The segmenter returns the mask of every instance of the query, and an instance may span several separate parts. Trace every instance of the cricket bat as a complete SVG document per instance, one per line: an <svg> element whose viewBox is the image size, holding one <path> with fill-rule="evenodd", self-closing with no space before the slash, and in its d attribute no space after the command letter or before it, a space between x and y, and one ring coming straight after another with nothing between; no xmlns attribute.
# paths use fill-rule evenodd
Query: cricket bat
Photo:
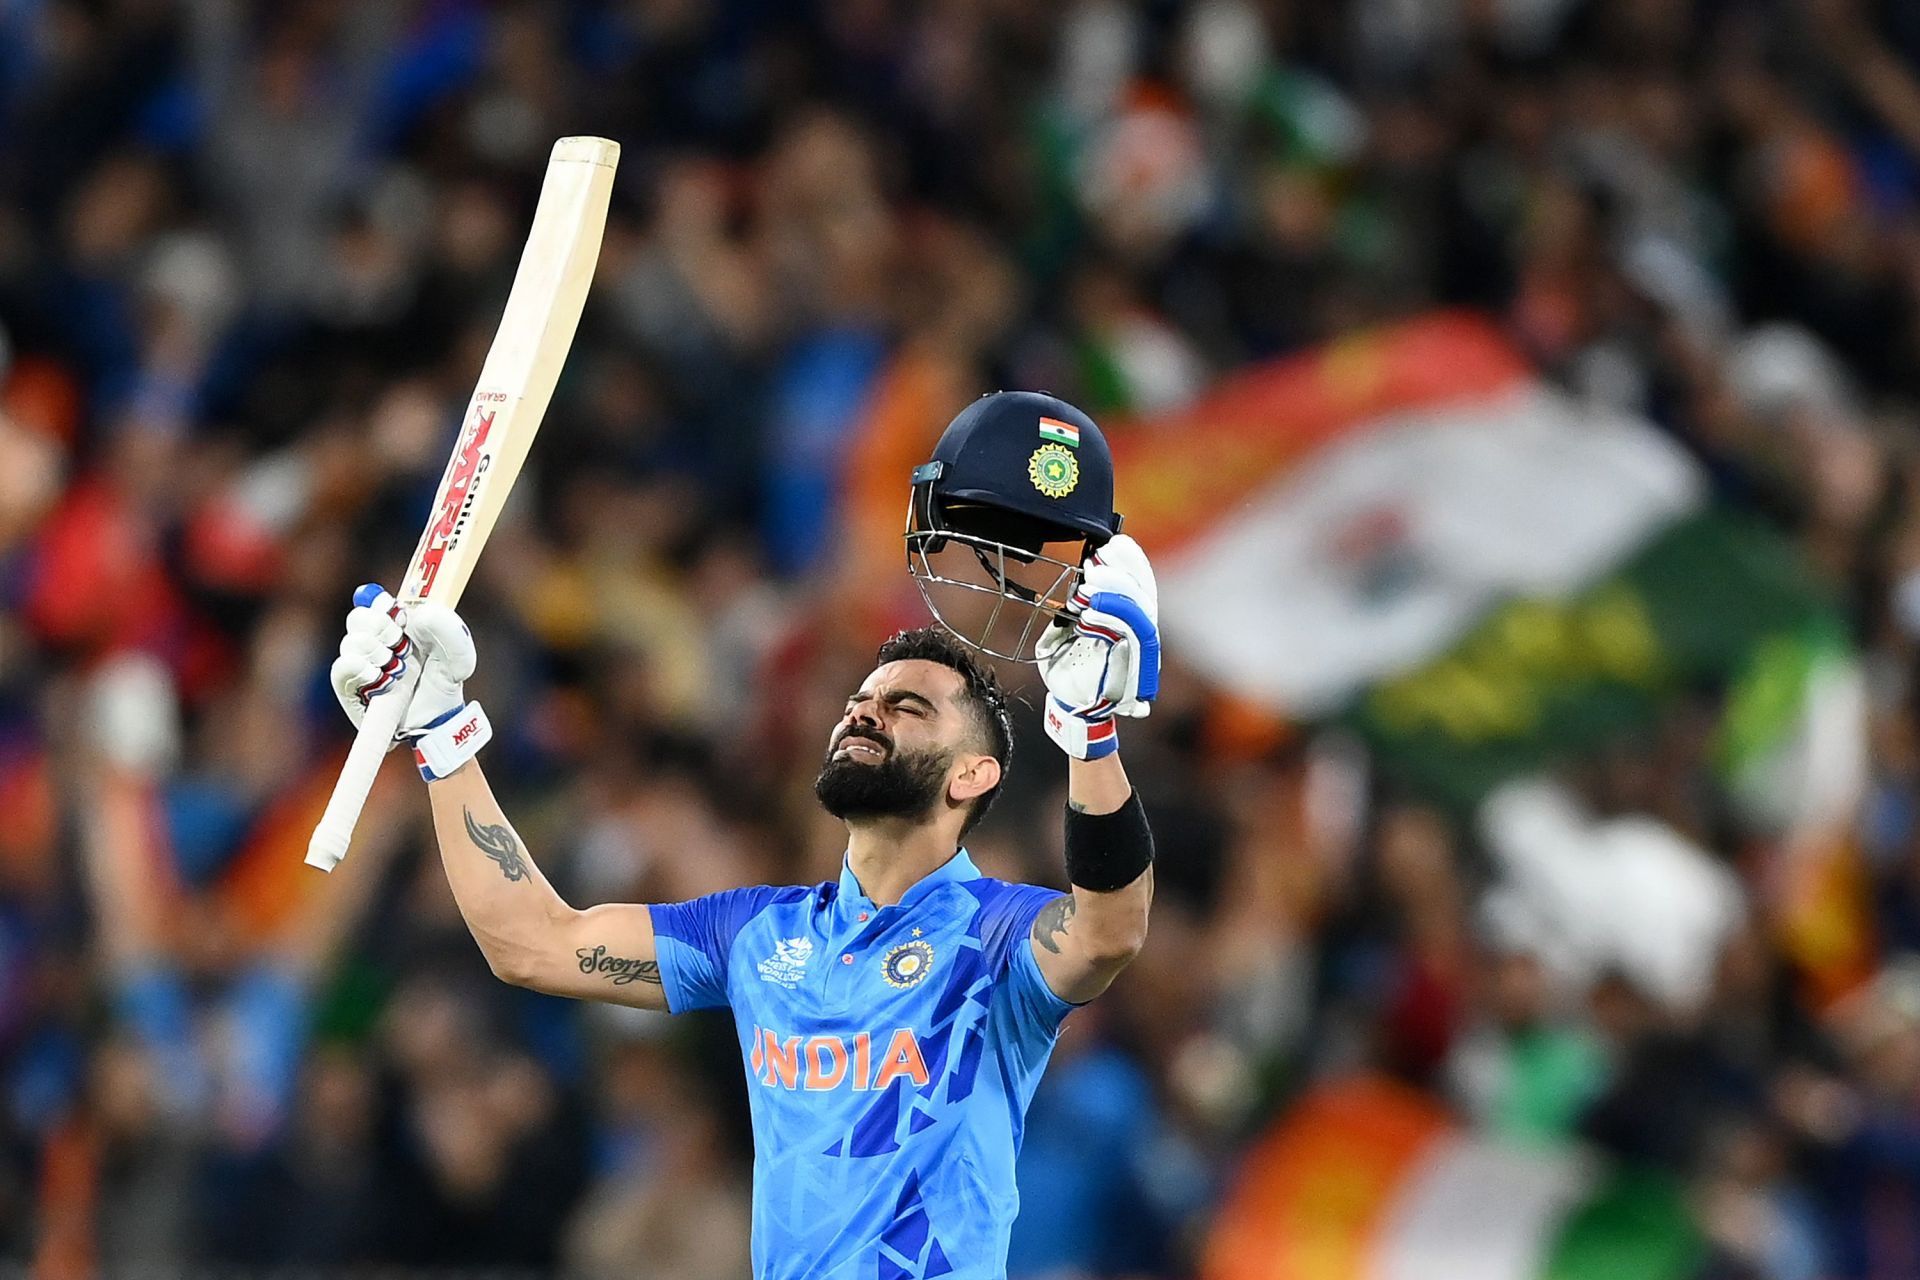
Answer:
<svg viewBox="0 0 1920 1280"><path fill-rule="evenodd" d="M559 139L552 151L535 214L498 329L485 361L421 537L396 596L403 609L430 600L455 606L519 473L548 406L576 330L598 258L620 147L608 139L582 136ZM305 863L329 872L345 857L355 826L420 672L416 659L392 689L372 699L306 854Z"/></svg>

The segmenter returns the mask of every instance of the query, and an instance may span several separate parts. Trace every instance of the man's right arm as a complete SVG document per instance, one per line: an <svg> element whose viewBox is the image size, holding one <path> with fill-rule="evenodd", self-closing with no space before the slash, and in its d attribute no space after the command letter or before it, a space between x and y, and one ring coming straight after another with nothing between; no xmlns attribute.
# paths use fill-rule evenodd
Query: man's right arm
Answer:
<svg viewBox="0 0 1920 1280"><path fill-rule="evenodd" d="M512 984L555 995L604 1001L655 1010L667 1009L649 907L635 904L606 904L579 911L565 902L539 870L501 811L477 763L471 761L428 787L436 834L447 877L463 917L496 976Z"/></svg>
<svg viewBox="0 0 1920 1280"><path fill-rule="evenodd" d="M676 1005L724 1002L724 993L698 980L714 968L711 958L688 956L680 971L662 974L650 907L616 903L577 911L560 897L530 857L498 805L473 757L492 737L483 711L465 698L464 685L478 661L470 631L453 611L435 603L419 603L406 615L377 583L358 588L329 681L347 716L359 726L369 697L388 696L410 661L423 664L399 726L428 782L430 803L444 868L460 911L495 974L507 982L552 994L661 1010L668 1008L667 982L673 982Z"/></svg>

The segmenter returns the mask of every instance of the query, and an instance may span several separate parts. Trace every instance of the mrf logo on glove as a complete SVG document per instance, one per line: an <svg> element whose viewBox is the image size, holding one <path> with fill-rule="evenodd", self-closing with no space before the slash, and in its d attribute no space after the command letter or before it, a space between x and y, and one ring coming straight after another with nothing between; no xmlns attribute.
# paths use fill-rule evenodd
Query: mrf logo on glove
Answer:
<svg viewBox="0 0 1920 1280"><path fill-rule="evenodd" d="M1117 729L1111 713L1091 716L1077 714L1050 697L1045 710L1045 726L1049 736L1073 758L1090 760L1102 758L1118 750Z"/></svg>
<svg viewBox="0 0 1920 1280"><path fill-rule="evenodd" d="M492 738L492 728L483 708L476 702L467 702L455 711L446 722L431 726L412 740L415 761L424 780L433 781L448 776L474 757Z"/></svg>

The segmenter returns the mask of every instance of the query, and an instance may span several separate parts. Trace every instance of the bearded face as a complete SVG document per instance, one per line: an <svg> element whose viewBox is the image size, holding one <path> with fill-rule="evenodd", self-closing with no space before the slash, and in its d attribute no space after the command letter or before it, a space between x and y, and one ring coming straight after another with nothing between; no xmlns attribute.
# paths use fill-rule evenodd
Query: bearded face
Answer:
<svg viewBox="0 0 1920 1280"><path fill-rule="evenodd" d="M814 786L816 796L831 815L846 820L893 817L916 818L931 814L943 795L954 754L944 749L901 750L886 732L869 724L854 724L835 735Z"/></svg>

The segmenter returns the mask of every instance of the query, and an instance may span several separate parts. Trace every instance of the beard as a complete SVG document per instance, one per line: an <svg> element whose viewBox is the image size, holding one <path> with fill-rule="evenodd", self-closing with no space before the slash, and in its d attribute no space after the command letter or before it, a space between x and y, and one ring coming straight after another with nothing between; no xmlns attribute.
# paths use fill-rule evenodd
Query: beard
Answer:
<svg viewBox="0 0 1920 1280"><path fill-rule="evenodd" d="M952 757L947 751L900 752L883 734L856 731L836 737L814 785L815 795L833 817L849 821L871 818L916 818L931 814L942 795ZM886 750L885 758L874 764L834 755L849 738L871 741Z"/></svg>

